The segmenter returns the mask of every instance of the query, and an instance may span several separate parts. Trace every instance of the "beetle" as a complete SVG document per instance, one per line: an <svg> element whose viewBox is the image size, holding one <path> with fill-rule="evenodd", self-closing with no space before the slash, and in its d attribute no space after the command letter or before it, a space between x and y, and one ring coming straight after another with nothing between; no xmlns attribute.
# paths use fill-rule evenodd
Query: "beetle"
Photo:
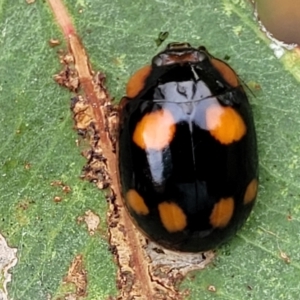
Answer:
<svg viewBox="0 0 300 300"><path fill-rule="evenodd" d="M235 71L225 62L213 56L202 46L195 48L188 43L169 43L165 50L153 57L151 64L144 66L133 74L126 87L126 96L120 102L120 124L118 140L118 157L119 177L124 203L134 223L149 239L168 249L186 252L198 252L216 248L234 235L247 219L255 202L258 186L258 162L256 136L251 108L242 84Z"/></svg>

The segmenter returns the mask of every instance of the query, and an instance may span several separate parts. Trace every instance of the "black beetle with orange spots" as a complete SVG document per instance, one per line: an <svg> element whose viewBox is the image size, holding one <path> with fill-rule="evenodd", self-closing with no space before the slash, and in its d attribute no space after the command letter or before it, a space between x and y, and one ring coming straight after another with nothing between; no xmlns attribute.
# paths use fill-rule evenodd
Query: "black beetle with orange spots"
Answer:
<svg viewBox="0 0 300 300"><path fill-rule="evenodd" d="M127 86L127 96L122 99L120 107L120 129L118 142L119 176L125 204L134 222L145 235L158 244L173 250L196 252L212 249L225 241L237 231L247 219L255 202L258 185L258 163L255 130L250 105L240 81L233 69L226 63L210 55L204 47L194 48L187 43L170 43L166 49L155 56L151 64L140 69L130 79Z"/></svg>

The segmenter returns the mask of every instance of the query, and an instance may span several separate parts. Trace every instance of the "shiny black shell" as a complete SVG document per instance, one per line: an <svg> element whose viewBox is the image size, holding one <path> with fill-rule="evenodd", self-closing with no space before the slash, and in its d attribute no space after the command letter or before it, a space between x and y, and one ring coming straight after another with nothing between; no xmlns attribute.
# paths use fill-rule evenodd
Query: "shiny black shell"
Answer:
<svg viewBox="0 0 300 300"><path fill-rule="evenodd" d="M213 249L233 235L243 224L249 215L255 202L258 183L258 163L255 130L250 106L247 97L236 73L224 62L210 55L204 47L194 48L186 43L171 43L165 50L154 57L151 64L134 74L127 86L127 96L122 99L120 106L120 128L118 142L119 176L124 202L135 224L145 235L158 244L173 250L195 252Z"/></svg>

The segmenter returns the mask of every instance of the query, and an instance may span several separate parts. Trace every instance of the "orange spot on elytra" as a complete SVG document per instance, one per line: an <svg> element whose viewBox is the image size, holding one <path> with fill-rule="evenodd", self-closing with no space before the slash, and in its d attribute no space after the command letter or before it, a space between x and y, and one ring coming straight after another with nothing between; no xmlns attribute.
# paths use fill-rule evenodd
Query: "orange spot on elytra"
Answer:
<svg viewBox="0 0 300 300"><path fill-rule="evenodd" d="M175 203L173 202L163 202L158 205L158 207L160 218L164 227L165 227L167 231L171 232L175 232L183 230L186 227L187 223L186 216L182 209Z"/></svg>
<svg viewBox="0 0 300 300"><path fill-rule="evenodd" d="M210 216L210 224L214 227L224 228L229 222L233 214L234 208L234 201L232 197L228 197L230 198L221 198L219 202L215 204L212 212Z"/></svg>
<svg viewBox="0 0 300 300"><path fill-rule="evenodd" d="M132 98L133 98L138 95L139 92L144 88L145 82L148 76L152 69L153 68L149 65L147 65L145 66L134 73L129 80L126 87L126 93L127 97Z"/></svg>
<svg viewBox="0 0 300 300"><path fill-rule="evenodd" d="M227 83L233 87L237 87L240 84L237 76L234 70L228 65L224 62L218 59L212 57L211 62L215 68L216 68L226 81Z"/></svg>
<svg viewBox="0 0 300 300"><path fill-rule="evenodd" d="M129 206L138 214L143 215L147 215L149 212L149 210L144 201L144 200L135 189L131 189L126 193L126 197L125 197Z"/></svg>
<svg viewBox="0 0 300 300"><path fill-rule="evenodd" d="M258 187L258 183L257 179L253 179L248 185L245 192L244 199L244 204L247 204L253 201L256 197Z"/></svg>
<svg viewBox="0 0 300 300"><path fill-rule="evenodd" d="M161 150L167 146L171 142L173 138L175 133L176 127L175 121L171 113L167 110L162 110L157 111L146 114L138 123L133 134L133 140L140 148L145 149L150 149Z"/></svg>
<svg viewBox="0 0 300 300"><path fill-rule="evenodd" d="M206 115L206 119L207 129L210 131L211 135L221 143L226 145L239 140L243 137L246 132L246 126L241 116L231 107L224 107L220 105L214 104L207 108Z"/></svg>

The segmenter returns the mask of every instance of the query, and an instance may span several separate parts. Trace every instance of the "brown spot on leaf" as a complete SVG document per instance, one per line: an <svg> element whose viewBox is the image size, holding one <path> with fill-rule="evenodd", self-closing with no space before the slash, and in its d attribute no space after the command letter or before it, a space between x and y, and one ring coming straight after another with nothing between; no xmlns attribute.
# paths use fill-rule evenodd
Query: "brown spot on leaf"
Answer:
<svg viewBox="0 0 300 300"><path fill-rule="evenodd" d="M58 196L55 196L53 199L54 202L58 203L62 201L62 198Z"/></svg>
<svg viewBox="0 0 300 300"><path fill-rule="evenodd" d="M11 299L8 295L7 284L12 281L11 280L12 277L11 272L11 268L15 266L16 265L18 261L17 254L17 249L15 248L10 248L5 238L0 234L0 253L1 257L0 262L1 282L0 291L0 298L4 300L7 299Z"/></svg>
<svg viewBox="0 0 300 300"><path fill-rule="evenodd" d="M71 187L67 185L63 182L59 180L55 180L50 183L50 185L54 187L60 187L65 194L67 194L71 192ZM60 201L55 201L58 202Z"/></svg>
<svg viewBox="0 0 300 300"><path fill-rule="evenodd" d="M55 180L51 182L50 185L53 186L63 186L63 182L59 180Z"/></svg>
<svg viewBox="0 0 300 300"><path fill-rule="evenodd" d="M180 297L178 299L184 299L188 292L183 290L182 293L179 293L176 288L181 282L187 274L192 271L204 269L213 259L215 255L213 251L209 251L202 253L182 253L166 249L159 246L153 242L149 242L147 246L146 251L151 260L151 264L149 266L149 272L151 275L153 281L158 282L163 286L171 290L173 290L172 297L166 299L177 299L176 297Z"/></svg>
<svg viewBox="0 0 300 300"><path fill-rule="evenodd" d="M68 284L69 283L71 283L75 285L76 289L76 296L78 297L82 297L86 296L87 280L87 273L85 269L84 270L83 260L83 256L81 255L77 255L72 262L69 268L67 276L64 278L64 282Z"/></svg>
<svg viewBox="0 0 300 300"><path fill-rule="evenodd" d="M284 252L280 251L280 255L281 259L282 259L288 264L291 262L290 257Z"/></svg>
<svg viewBox="0 0 300 300"><path fill-rule="evenodd" d="M20 201L17 206L19 209L26 210L28 209L30 205L36 203L32 200L28 199L24 199Z"/></svg>
<svg viewBox="0 0 300 300"><path fill-rule="evenodd" d="M84 216L81 216L77 218L78 223L80 223L84 221L86 223L88 230L90 236L94 235L95 233L98 229L100 223L100 219L98 215L94 213L90 210L89 210L87 211L86 211Z"/></svg>
<svg viewBox="0 0 300 300"><path fill-rule="evenodd" d="M23 202L23 201L19 203L19 208L24 209L22 210L27 210L29 205L30 204L26 201L27 202Z"/></svg>
<svg viewBox="0 0 300 300"><path fill-rule="evenodd" d="M68 294L61 300L78 300L78 296L77 298L76 294L74 294L70 293L72 294Z"/></svg>
<svg viewBox="0 0 300 300"><path fill-rule="evenodd" d="M247 81L247 85L250 89L251 90L260 91L262 89L260 84L257 82L253 81L249 81L248 83Z"/></svg>
<svg viewBox="0 0 300 300"><path fill-rule="evenodd" d="M80 95L77 97L73 97L71 105L71 109L73 113L73 118L75 122L75 126L77 130L85 131L85 135L86 134L88 130L93 130L92 126L94 121L94 116L92 108L89 104L85 97L84 97ZM91 134L92 136L92 131Z"/></svg>
<svg viewBox="0 0 300 300"><path fill-rule="evenodd" d="M53 39L53 38L49 40L49 44L51 47L55 47L59 45L60 45L60 41L57 39Z"/></svg>
<svg viewBox="0 0 300 300"><path fill-rule="evenodd" d="M67 185L66 185L62 187L63 192L67 194L71 192L71 187Z"/></svg>
<svg viewBox="0 0 300 300"><path fill-rule="evenodd" d="M29 170L31 168L31 164L28 162L27 161L24 165L24 168L25 170Z"/></svg>
<svg viewBox="0 0 300 300"><path fill-rule="evenodd" d="M54 79L58 84L67 88L72 92L76 92L79 86L79 81L78 74L76 70L71 64L74 62L73 56L69 55L71 54L65 54L67 55L62 55L60 59L61 62L64 66L63 70L58 74L54 75Z"/></svg>
<svg viewBox="0 0 300 300"><path fill-rule="evenodd" d="M214 285L210 285L209 287L208 285L208 291L212 292L216 292L216 287Z"/></svg>

